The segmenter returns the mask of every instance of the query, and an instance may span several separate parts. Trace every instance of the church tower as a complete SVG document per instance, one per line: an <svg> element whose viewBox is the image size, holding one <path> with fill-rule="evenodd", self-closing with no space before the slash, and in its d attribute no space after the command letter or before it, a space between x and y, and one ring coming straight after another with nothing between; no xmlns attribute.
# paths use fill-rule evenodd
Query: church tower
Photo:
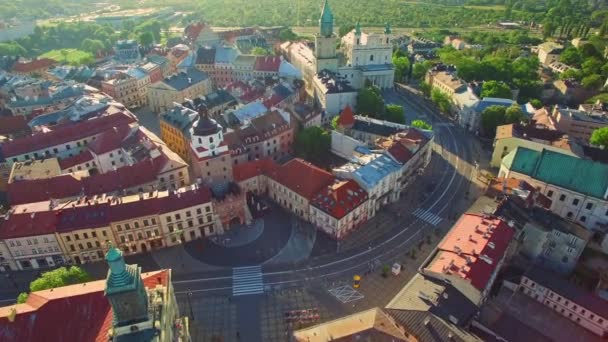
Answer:
<svg viewBox="0 0 608 342"><path fill-rule="evenodd" d="M327 0L325 0L319 21L319 33L315 35L315 45L316 71L318 72L325 69L336 72L338 67L338 61L336 47L337 36L333 33L334 17L332 11Z"/></svg>
<svg viewBox="0 0 608 342"><path fill-rule="evenodd" d="M120 250L114 247L110 247L106 255L106 260L110 267L106 280L106 284L105 295L110 302L113 312L113 324L114 328L128 326L149 320L148 311L148 297L141 276L141 269L136 265L126 265Z"/></svg>

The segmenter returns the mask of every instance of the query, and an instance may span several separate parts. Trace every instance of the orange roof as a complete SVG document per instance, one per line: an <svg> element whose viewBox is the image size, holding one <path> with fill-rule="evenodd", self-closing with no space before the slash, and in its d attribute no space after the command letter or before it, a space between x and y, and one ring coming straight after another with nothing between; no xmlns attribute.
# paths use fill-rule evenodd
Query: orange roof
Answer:
<svg viewBox="0 0 608 342"><path fill-rule="evenodd" d="M18 72L31 72L37 70L44 69L56 64L55 60L47 58L43 58L39 59L33 60L29 62L19 62L13 65L13 71Z"/></svg>
<svg viewBox="0 0 608 342"><path fill-rule="evenodd" d="M263 174L267 174L276 168L277 164L273 160L269 158L264 158L245 163L239 164L233 166L233 177L236 182L240 182Z"/></svg>
<svg viewBox="0 0 608 342"><path fill-rule="evenodd" d="M359 186L354 180L348 180L346 181L337 181L333 184L329 185L316 194L311 203L314 206L329 214L335 218L340 219L355 209L369 198L366 191Z"/></svg>
<svg viewBox="0 0 608 342"><path fill-rule="evenodd" d="M332 174L310 163L298 158L296 158L275 169L268 175L273 179L279 183L309 200L324 187L332 183L334 179Z"/></svg>
<svg viewBox="0 0 608 342"><path fill-rule="evenodd" d="M108 341L108 330L112 324L112 312L110 304L104 294L105 279L92 282L56 288L32 293L24 304L18 304L0 308L0 341L46 341L50 342L77 341ZM167 285L170 280L170 269L141 274L146 288L153 288L158 284ZM13 309L17 311L14 321L10 322L8 318Z"/></svg>
<svg viewBox="0 0 608 342"><path fill-rule="evenodd" d="M426 271L455 276L467 280L479 291L483 291L486 287L499 262L503 257L514 234L514 229L501 219L474 214L464 214L449 232L438 246L433 259L425 268Z"/></svg>
<svg viewBox="0 0 608 342"><path fill-rule="evenodd" d="M354 114L349 104L342 111L338 119L338 124L342 126L350 126L354 125L355 121Z"/></svg>

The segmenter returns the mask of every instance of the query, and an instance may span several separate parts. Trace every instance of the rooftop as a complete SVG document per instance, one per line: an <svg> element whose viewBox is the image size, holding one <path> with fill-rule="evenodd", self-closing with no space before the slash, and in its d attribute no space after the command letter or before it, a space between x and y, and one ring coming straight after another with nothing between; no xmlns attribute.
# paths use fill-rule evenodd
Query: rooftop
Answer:
<svg viewBox="0 0 608 342"><path fill-rule="evenodd" d="M522 147L518 147L503 158L502 165L515 172L524 174L538 180L593 197L601 199L605 199L607 195L608 183L608 165L586 159L582 159L564 154L543 149L541 152L535 151Z"/></svg>
<svg viewBox="0 0 608 342"><path fill-rule="evenodd" d="M361 188L354 180L336 180L333 184L329 185L314 196L311 201L310 204L335 218L339 220L354 210L368 199L368 195L366 191Z"/></svg>
<svg viewBox="0 0 608 342"><path fill-rule="evenodd" d="M182 71L169 77L164 79L162 82L168 86L178 91L181 91L192 86L208 79L208 75L194 68L190 68L185 71Z"/></svg>
<svg viewBox="0 0 608 342"><path fill-rule="evenodd" d="M374 159L356 169L353 176L358 180L360 184L362 183L364 188L370 189L378 185L383 179L391 174L400 170L401 166L386 155L377 155Z"/></svg>
<svg viewBox="0 0 608 342"><path fill-rule="evenodd" d="M426 271L464 279L480 292L484 291L489 284L493 273L497 270L499 262L503 258L515 232L507 223L500 219L483 215L471 214L464 214L452 228L437 247L431 260L422 268Z"/></svg>
<svg viewBox="0 0 608 342"><path fill-rule="evenodd" d="M271 172L269 177L308 200L312 200L315 195L324 187L332 183L334 179L332 174L301 159L295 158L285 164L280 166Z"/></svg>
<svg viewBox="0 0 608 342"><path fill-rule="evenodd" d="M315 78L325 87L324 92L328 94L341 93L355 92L355 89L351 86L349 81L337 74L328 70L322 70L317 74Z"/></svg>
<svg viewBox="0 0 608 342"><path fill-rule="evenodd" d="M8 182L10 183L15 180L30 180L51 178L61 174L60 164L56 158L47 158L49 159L37 160L30 160L23 162L18 162L13 164L10 176Z"/></svg>
<svg viewBox="0 0 608 342"><path fill-rule="evenodd" d="M539 128L534 125L524 125L515 123L517 124L502 125L497 127L496 140L508 138L518 138L538 142L560 148L567 151L571 151L570 141L568 135L560 131L543 128Z"/></svg>
<svg viewBox="0 0 608 342"><path fill-rule="evenodd" d="M258 176L263 175L267 175L278 166L272 159L268 158L264 158L244 163L240 163L233 166L233 173L234 181L239 182Z"/></svg>
<svg viewBox="0 0 608 342"><path fill-rule="evenodd" d="M354 124L352 128L354 130L376 135L387 137L396 134L409 128L408 126L394 123L386 121L379 120L362 116L356 115Z"/></svg>
<svg viewBox="0 0 608 342"><path fill-rule="evenodd" d="M567 108L556 108L560 115L568 117L573 120L578 121L584 121L591 122L599 124L608 125L608 115L603 113L591 112L591 113L580 110L573 109Z"/></svg>

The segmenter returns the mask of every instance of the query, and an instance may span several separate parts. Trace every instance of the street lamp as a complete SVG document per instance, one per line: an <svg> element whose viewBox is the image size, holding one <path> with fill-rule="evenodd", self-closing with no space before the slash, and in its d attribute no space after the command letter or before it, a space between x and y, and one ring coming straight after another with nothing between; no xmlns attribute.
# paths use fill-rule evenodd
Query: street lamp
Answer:
<svg viewBox="0 0 608 342"><path fill-rule="evenodd" d="M192 320L193 321L195 320L191 303L192 292L189 290L188 289L187 295L187 299L189 307L190 313L190 317Z"/></svg>

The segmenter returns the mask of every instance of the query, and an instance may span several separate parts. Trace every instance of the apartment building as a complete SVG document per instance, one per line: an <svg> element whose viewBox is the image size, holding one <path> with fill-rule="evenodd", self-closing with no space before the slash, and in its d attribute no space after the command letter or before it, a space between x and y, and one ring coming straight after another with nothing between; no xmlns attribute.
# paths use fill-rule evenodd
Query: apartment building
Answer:
<svg viewBox="0 0 608 342"><path fill-rule="evenodd" d="M127 107L137 107L141 105L141 94L138 85L139 83L138 79L132 76L128 72L119 71L112 76L112 78L105 80L101 82L101 89L102 91Z"/></svg>
<svg viewBox="0 0 608 342"><path fill-rule="evenodd" d="M519 285L518 290L543 305L551 309L555 312L572 322L592 332L602 338L608 337L608 302L604 299L594 295L547 270L537 267L531 267L523 276ZM554 324L561 324L557 320Z"/></svg>
<svg viewBox="0 0 608 342"><path fill-rule="evenodd" d="M190 99L210 93L212 88L210 79L207 74L196 69L191 68L164 79L164 80L148 86L148 103L151 109L156 113L162 113L166 112L172 107L174 102L181 103L186 99Z"/></svg>
<svg viewBox="0 0 608 342"><path fill-rule="evenodd" d="M170 149L176 153L187 162L190 162L191 155L190 150L190 139L189 130L199 117L198 112L182 105L177 103L171 109L160 117L161 139L165 142Z"/></svg>
<svg viewBox="0 0 608 342"><path fill-rule="evenodd" d="M601 113L590 113L580 110L565 108L561 108L557 106L553 110L552 114L557 130L564 132L573 138L579 138L588 142L594 130L608 126L608 115Z"/></svg>

